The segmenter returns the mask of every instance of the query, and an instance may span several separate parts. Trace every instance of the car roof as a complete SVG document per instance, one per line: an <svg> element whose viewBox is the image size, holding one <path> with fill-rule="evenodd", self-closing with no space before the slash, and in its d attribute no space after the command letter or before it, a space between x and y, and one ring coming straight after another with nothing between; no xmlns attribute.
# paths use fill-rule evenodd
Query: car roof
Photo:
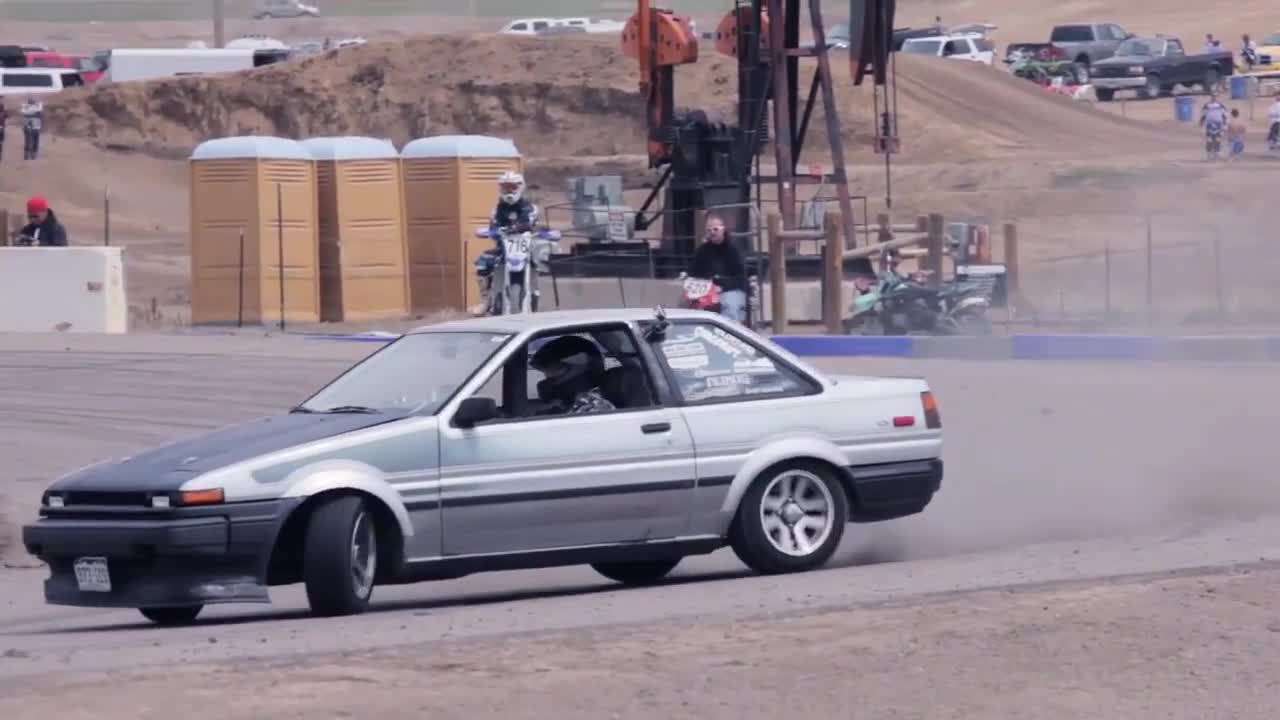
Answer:
<svg viewBox="0 0 1280 720"><path fill-rule="evenodd" d="M520 333L526 331L537 332L584 324L635 322L655 319L654 308L605 308L599 309L565 310L495 316L488 316L443 322L414 328L408 334L439 332L475 332ZM668 320L685 319L699 319L711 322L722 322L720 315L704 311L664 308L663 312Z"/></svg>

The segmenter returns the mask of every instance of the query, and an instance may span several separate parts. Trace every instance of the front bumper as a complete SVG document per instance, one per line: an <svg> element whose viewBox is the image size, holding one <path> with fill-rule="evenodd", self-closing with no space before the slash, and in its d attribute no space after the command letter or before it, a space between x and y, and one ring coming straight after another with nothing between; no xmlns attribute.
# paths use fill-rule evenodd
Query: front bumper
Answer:
<svg viewBox="0 0 1280 720"><path fill-rule="evenodd" d="M236 602L268 602L267 577L271 553L283 523L300 499L285 499L188 508L160 509L113 507L69 507L56 510L45 508L39 521L23 527L23 542L28 552L48 564L51 573L44 585L46 601L52 604L98 607L149 607ZM75 565L78 558L105 558L111 588L106 591L81 591L76 578Z"/></svg>
<svg viewBox="0 0 1280 720"><path fill-rule="evenodd" d="M1089 82L1096 88L1117 90L1128 89L1139 89L1145 87L1147 82L1145 77L1100 77L1094 76Z"/></svg>

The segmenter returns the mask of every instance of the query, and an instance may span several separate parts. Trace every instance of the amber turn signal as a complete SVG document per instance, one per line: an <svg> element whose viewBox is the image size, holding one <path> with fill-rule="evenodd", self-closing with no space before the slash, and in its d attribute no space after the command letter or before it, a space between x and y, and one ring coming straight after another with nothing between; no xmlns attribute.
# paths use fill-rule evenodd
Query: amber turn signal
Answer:
<svg viewBox="0 0 1280 720"><path fill-rule="evenodd" d="M224 492L220 487L215 489L184 491L178 492L178 504L184 506L218 504L224 502Z"/></svg>

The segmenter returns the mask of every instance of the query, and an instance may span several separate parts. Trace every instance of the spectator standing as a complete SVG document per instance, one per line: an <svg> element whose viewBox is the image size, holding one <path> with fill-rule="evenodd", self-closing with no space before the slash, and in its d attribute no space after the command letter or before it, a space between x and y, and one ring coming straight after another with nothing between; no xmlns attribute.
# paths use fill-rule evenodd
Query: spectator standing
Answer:
<svg viewBox="0 0 1280 720"><path fill-rule="evenodd" d="M68 240L65 228L60 222L50 207L47 199L41 196L32 196L27 203L27 211L28 223L20 230L15 244L26 246L68 246Z"/></svg>
<svg viewBox="0 0 1280 720"><path fill-rule="evenodd" d="M1231 118L1227 127L1227 137L1230 148L1229 159L1234 159L1240 156L1243 152L1245 148L1245 138L1247 131L1246 123L1240 118L1240 114L1237 108L1231 109Z"/></svg>
<svg viewBox="0 0 1280 720"><path fill-rule="evenodd" d="M24 160L34 160L38 157L40 135L42 126L44 107L34 96L29 96L26 103L22 104L21 111L23 117L24 139Z"/></svg>

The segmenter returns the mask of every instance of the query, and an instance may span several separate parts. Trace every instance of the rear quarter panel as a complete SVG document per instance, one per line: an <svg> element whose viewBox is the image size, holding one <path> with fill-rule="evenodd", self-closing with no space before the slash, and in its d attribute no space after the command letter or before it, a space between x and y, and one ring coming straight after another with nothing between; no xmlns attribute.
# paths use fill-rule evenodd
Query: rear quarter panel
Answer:
<svg viewBox="0 0 1280 720"><path fill-rule="evenodd" d="M941 456L942 431L926 429L919 392L929 388L923 380L843 377L824 385L821 394L788 398L734 401L682 408L694 438L698 479L690 529L696 534L725 532L743 494L762 472L776 463L797 458L817 459L838 467L934 458ZM894 427L893 417L911 415L915 421L911 427Z"/></svg>

